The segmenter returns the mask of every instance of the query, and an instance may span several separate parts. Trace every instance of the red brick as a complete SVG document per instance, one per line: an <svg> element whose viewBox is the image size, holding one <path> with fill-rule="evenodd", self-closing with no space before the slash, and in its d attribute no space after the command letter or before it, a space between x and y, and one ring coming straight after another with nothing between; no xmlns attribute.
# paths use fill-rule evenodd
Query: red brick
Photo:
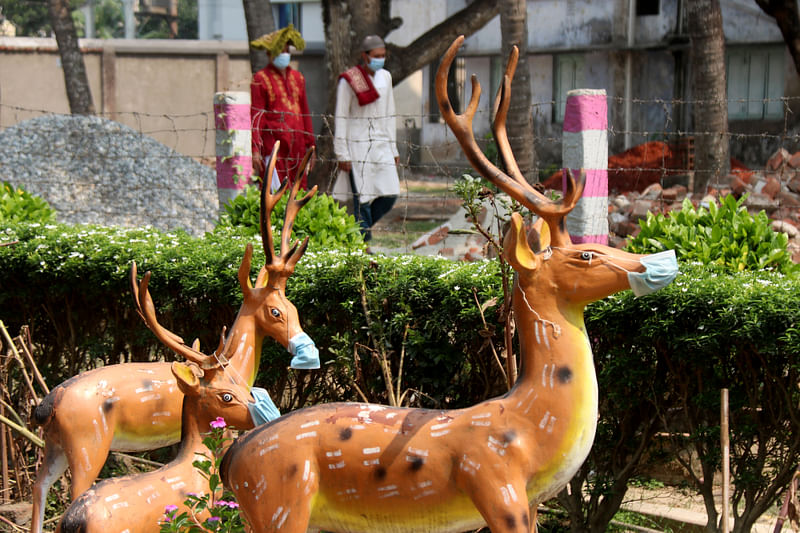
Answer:
<svg viewBox="0 0 800 533"><path fill-rule="evenodd" d="M731 188L733 192L737 197L743 195L747 190L747 184L738 176L733 176L732 180L730 184Z"/></svg>
<svg viewBox="0 0 800 533"><path fill-rule="evenodd" d="M454 255L454 249L451 247L447 247L439 250L438 255L446 256L451 257Z"/></svg>
<svg viewBox="0 0 800 533"><path fill-rule="evenodd" d="M800 173L794 173L786 182L786 187L792 192L796 193L800 193Z"/></svg>
<svg viewBox="0 0 800 533"><path fill-rule="evenodd" d="M792 168L796 168L800 167L800 152L797 152L791 156L788 161L788 165Z"/></svg>
<svg viewBox="0 0 800 533"><path fill-rule="evenodd" d="M787 191L782 191L777 195L778 203L783 207L800 207L800 195Z"/></svg>
<svg viewBox="0 0 800 533"><path fill-rule="evenodd" d="M767 162L766 167L769 170L775 171L779 169L792 157L790 153L785 149L781 148L774 154L770 158Z"/></svg>
<svg viewBox="0 0 800 533"><path fill-rule="evenodd" d="M766 179L765 186L761 189L761 193L770 197L770 199L775 199L781 190L781 181L774 177L770 176Z"/></svg>

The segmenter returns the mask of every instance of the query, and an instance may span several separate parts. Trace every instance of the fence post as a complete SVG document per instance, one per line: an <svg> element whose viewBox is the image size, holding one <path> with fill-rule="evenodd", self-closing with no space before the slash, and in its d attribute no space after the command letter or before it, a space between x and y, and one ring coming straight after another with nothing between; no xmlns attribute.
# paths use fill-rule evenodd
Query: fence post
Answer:
<svg viewBox="0 0 800 533"><path fill-rule="evenodd" d="M219 203L221 213L226 202L240 194L247 184L251 182L252 168L250 103L250 92L216 92L214 96L214 117L216 133L216 166Z"/></svg>
<svg viewBox="0 0 800 533"><path fill-rule="evenodd" d="M563 126L562 154L563 166L572 170L576 177L581 168L586 172L586 185L582 196L576 206L566 217L566 225L574 243L583 243L590 242L608 244L608 164L607 103L605 90L577 89L568 91ZM566 174L562 180L566 186Z"/></svg>

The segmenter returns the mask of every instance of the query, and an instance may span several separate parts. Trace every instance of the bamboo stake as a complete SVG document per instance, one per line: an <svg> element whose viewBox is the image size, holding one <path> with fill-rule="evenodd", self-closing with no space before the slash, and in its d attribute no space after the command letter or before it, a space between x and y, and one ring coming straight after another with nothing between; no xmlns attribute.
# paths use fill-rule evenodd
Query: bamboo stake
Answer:
<svg viewBox="0 0 800 533"><path fill-rule="evenodd" d="M8 446L7 439L8 431L5 426L0 426L0 462L2 470L2 490L1 492L0 501L6 503L10 501L9 493L10 491L10 481L8 469ZM4 406L0 403L0 415L4 415Z"/></svg>
<svg viewBox="0 0 800 533"><path fill-rule="evenodd" d="M22 329L20 337L22 338L21 348L30 366L36 380L44 391L45 395L49 394L50 390L39 370L32 355L32 343L29 326L25 325Z"/></svg>
<svg viewBox="0 0 800 533"><path fill-rule="evenodd" d="M14 357L13 358L19 365L23 376L29 391L38 404L39 399L35 391L32 380L28 374L23 360L19 353L2 320L0 320L0 331L8 344L11 351Z"/></svg>
<svg viewBox="0 0 800 533"><path fill-rule="evenodd" d="M722 456L722 506L721 529L724 533L730 532L729 521L730 495L730 453L729 430L729 419L728 390L726 387L721 390L721 434Z"/></svg>
<svg viewBox="0 0 800 533"><path fill-rule="evenodd" d="M0 422L8 426L9 428L13 429L29 440L32 443L38 447L43 448L44 446L44 441L35 434L26 428L17 424L13 421L9 419L4 416L0 415Z"/></svg>

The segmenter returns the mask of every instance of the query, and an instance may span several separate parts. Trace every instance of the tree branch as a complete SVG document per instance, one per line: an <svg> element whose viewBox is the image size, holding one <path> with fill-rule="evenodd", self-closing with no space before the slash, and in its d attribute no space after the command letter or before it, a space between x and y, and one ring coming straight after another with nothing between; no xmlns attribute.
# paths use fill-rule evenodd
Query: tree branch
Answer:
<svg viewBox="0 0 800 533"><path fill-rule="evenodd" d="M460 35L470 36L481 28L499 13L499 6L496 0L474 0L462 10L454 14L422 35L406 47L400 47L387 42L387 48L391 56L391 70L394 86L414 72L435 61L444 53L456 37Z"/></svg>

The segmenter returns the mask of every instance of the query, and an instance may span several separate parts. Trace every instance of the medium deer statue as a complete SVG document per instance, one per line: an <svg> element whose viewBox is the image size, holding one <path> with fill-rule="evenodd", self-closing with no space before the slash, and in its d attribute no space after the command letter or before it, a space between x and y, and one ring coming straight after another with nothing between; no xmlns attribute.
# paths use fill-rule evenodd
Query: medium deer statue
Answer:
<svg viewBox="0 0 800 533"><path fill-rule="evenodd" d="M224 418L227 426L237 429L250 429L254 426L248 406L251 401L247 383L240 383L235 374L227 375L222 365L203 370L194 363L173 362L170 368L174 378L169 381L169 386L178 388L183 393L182 420L182 434L179 452L173 461L154 471L104 480L80 495L66 510L56 530L60 533L105 533L116 532L143 533L160 531L159 521L167 505L174 505L182 511L186 509L184 502L188 493L203 494L209 491L208 480L193 465L193 461L211 457L211 452L203 442L203 434L210 431L210 424L218 417Z"/></svg>
<svg viewBox="0 0 800 533"><path fill-rule="evenodd" d="M55 387L34 411L33 422L44 426L44 451L33 492L32 533L41 533L47 491L68 466L72 475L71 496L73 500L91 486L106 461L109 451L146 451L173 444L180 440L183 392L169 383L174 382L169 362L151 363L124 363L91 370L74 377ZM263 339L271 336L294 355L291 365L295 368L319 368L318 353L314 344L301 328L296 308L285 296L286 282L307 247L308 238L289 247L292 226L299 209L316 194L316 186L300 200L296 198L300 182L298 174L286 208L279 255L274 254L274 243L269 221L273 209L286 190L286 183L272 195L268 187L262 187L260 227L266 260L253 286L250 276L252 245L247 246L237 275L245 298L227 338L223 338L216 352L211 356L201 353L197 346L188 347L180 337L160 326L156 320L154 306L147 288L150 277L149 271L138 288L135 262L130 272L136 308L151 330L172 351L203 368L214 367L218 359L228 363L227 370L251 386L258 371ZM306 166L310 156L309 151L299 172Z"/></svg>
<svg viewBox="0 0 800 533"><path fill-rule="evenodd" d="M557 493L580 467L592 446L597 421L598 393L591 349L583 321L585 304L625 289L651 284L651 288L668 283L678 271L673 257L657 261L659 277L650 273L649 258L597 244L572 245L563 219L580 198L584 186L571 177L561 202L553 202L527 184L513 160L505 133L509 87L517 59L512 53L503 90L498 96L497 139L511 176L492 165L476 145L471 122L477 107L481 88L473 77L473 95L465 115L455 115L446 95L447 72L461 42L461 37L448 49L436 77L436 93L442 113L473 165L483 176L539 216L541 220L527 236L520 215L514 214L504 241L504 255L516 272L513 303L520 339L521 375L507 395L460 410L407 409L355 403L323 404L295 411L240 437L227 451L221 467L222 482L234 492L240 507L255 532L301 533L310 528L341 532L460 532L488 525L494 533L535 532L537 504Z"/></svg>

